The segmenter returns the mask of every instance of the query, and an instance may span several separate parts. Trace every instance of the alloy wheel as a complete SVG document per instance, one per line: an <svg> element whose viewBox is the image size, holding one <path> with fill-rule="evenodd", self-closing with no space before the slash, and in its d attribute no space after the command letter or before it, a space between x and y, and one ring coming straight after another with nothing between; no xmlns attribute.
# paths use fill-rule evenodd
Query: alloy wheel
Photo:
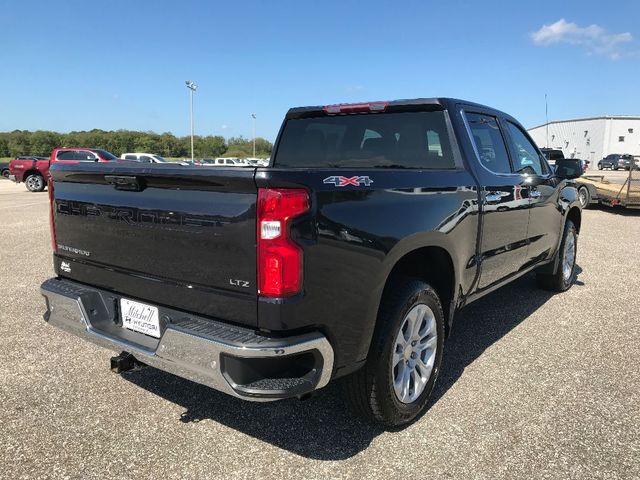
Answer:
<svg viewBox="0 0 640 480"><path fill-rule="evenodd" d="M43 181L41 177L35 175L31 175L27 180L27 185L28 189L34 191L39 190L41 189L43 185Z"/></svg>
<svg viewBox="0 0 640 480"><path fill-rule="evenodd" d="M574 266L575 262L576 244L575 239L575 235L571 234L566 237L564 251L562 268L563 270L563 277L565 281L569 281L573 273Z"/></svg>
<svg viewBox="0 0 640 480"><path fill-rule="evenodd" d="M406 315L395 339L392 363L392 374L394 390L398 400L403 403L411 403L418 399L425 389L433 370L437 347L437 332L435 315L429 306L422 304L416 304Z"/></svg>

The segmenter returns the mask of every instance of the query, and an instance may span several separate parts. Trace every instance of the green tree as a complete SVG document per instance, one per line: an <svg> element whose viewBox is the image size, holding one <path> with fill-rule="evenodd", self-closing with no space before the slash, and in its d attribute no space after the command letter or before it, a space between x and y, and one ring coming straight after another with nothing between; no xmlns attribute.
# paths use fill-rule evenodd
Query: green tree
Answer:
<svg viewBox="0 0 640 480"><path fill-rule="evenodd" d="M227 140L228 150L226 155L236 157L245 158L253 156L253 140L245 138L241 136L239 137L232 137ZM257 137L255 142L256 144L256 156L260 158L270 157L273 145L267 140L263 138Z"/></svg>
<svg viewBox="0 0 640 480"><path fill-rule="evenodd" d="M26 155L30 154L30 141L29 143L30 132L17 130L10 133L7 144L8 144L9 156L15 157L21 155Z"/></svg>
<svg viewBox="0 0 640 480"><path fill-rule="evenodd" d="M227 148L224 138L220 136L208 136L204 137L194 137L194 149L198 156L203 158L216 157L220 156L226 152Z"/></svg>
<svg viewBox="0 0 640 480"><path fill-rule="evenodd" d="M10 154L7 141L6 138L0 138L0 157L8 157Z"/></svg>
<svg viewBox="0 0 640 480"><path fill-rule="evenodd" d="M30 144L29 155L49 156L54 148L61 147L62 145L62 135L55 132L47 131L35 131L30 134L29 142Z"/></svg>
<svg viewBox="0 0 640 480"><path fill-rule="evenodd" d="M126 152L141 151L160 154L167 157L189 157L191 153L190 136L177 137L169 132L158 134L150 131L146 132L125 130L109 131L95 129L88 131L74 131L67 133L60 133L49 131L37 131L33 132L16 130L12 132L0 132L0 156L37 155L48 156L55 147L89 147L105 149L118 156ZM196 158L210 158L224 155L244 158L253 156L253 140L242 137L233 137L227 140L220 136L194 136L194 149ZM256 138L256 156L265 158L271 154L272 144L263 138Z"/></svg>

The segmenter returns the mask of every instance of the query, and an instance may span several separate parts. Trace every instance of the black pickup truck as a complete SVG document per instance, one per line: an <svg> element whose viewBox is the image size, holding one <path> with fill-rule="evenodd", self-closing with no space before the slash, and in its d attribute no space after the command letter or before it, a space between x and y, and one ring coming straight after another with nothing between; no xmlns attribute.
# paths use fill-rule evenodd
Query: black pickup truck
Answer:
<svg viewBox="0 0 640 480"><path fill-rule="evenodd" d="M566 291L574 280L577 237L581 226L581 210L573 181L581 172L579 164L568 159L552 169L517 120L495 109L455 99L438 98L294 108L287 113L269 166L196 169L167 164L82 163L52 166L51 219L56 277L42 283L47 322L86 339L123 353L111 360L116 370L128 369L138 361L248 400L260 401L304 396L342 376L347 397L358 412L386 427L409 423L424 409L441 365L445 338L451 333L456 310L534 269L543 288Z"/></svg>

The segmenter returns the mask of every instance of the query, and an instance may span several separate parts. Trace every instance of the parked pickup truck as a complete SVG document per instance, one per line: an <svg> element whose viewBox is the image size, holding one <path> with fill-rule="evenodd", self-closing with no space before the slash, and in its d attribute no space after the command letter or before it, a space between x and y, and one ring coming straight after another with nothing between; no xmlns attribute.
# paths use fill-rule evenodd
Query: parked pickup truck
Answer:
<svg viewBox="0 0 640 480"><path fill-rule="evenodd" d="M80 162L110 162L118 159L114 155L104 150L98 149L76 148L57 148L53 150L50 158L42 157L18 157L9 163L9 178L17 183L24 182L28 190L32 192L39 192L43 191L47 183L49 175L50 165L58 163L76 164Z"/></svg>
<svg viewBox="0 0 640 480"><path fill-rule="evenodd" d="M44 160L47 161L49 157L31 156L18 156L13 160L6 163L0 163L0 169L2 176L6 178L10 178L11 172L10 167L11 163L18 165L26 165L35 162Z"/></svg>
<svg viewBox="0 0 640 480"><path fill-rule="evenodd" d="M5 178L8 178L10 174L9 166L9 162L0 162L0 175Z"/></svg>
<svg viewBox="0 0 640 480"><path fill-rule="evenodd" d="M84 162L52 165L51 219L56 277L42 283L47 321L82 338L123 353L112 358L112 369L122 371L142 362L243 399L259 401L305 396L341 376L350 402L365 417L388 427L410 423L425 407L441 366L445 338L451 333L456 310L535 269L541 287L563 292L573 284L581 211L573 180L582 173L578 161L565 160L553 171L522 126L515 119L495 109L459 100L439 98L295 108L287 112L269 167L198 169L162 164L145 165Z"/></svg>

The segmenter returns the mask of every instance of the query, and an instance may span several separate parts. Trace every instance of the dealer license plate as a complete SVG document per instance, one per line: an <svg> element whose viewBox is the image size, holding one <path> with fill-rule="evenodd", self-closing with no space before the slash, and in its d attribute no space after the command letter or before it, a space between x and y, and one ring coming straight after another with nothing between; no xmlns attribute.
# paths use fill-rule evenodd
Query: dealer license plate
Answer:
<svg viewBox="0 0 640 480"><path fill-rule="evenodd" d="M157 338L161 337L160 328L159 315L158 308L150 305L122 298L120 301L120 310L123 328L131 330Z"/></svg>

